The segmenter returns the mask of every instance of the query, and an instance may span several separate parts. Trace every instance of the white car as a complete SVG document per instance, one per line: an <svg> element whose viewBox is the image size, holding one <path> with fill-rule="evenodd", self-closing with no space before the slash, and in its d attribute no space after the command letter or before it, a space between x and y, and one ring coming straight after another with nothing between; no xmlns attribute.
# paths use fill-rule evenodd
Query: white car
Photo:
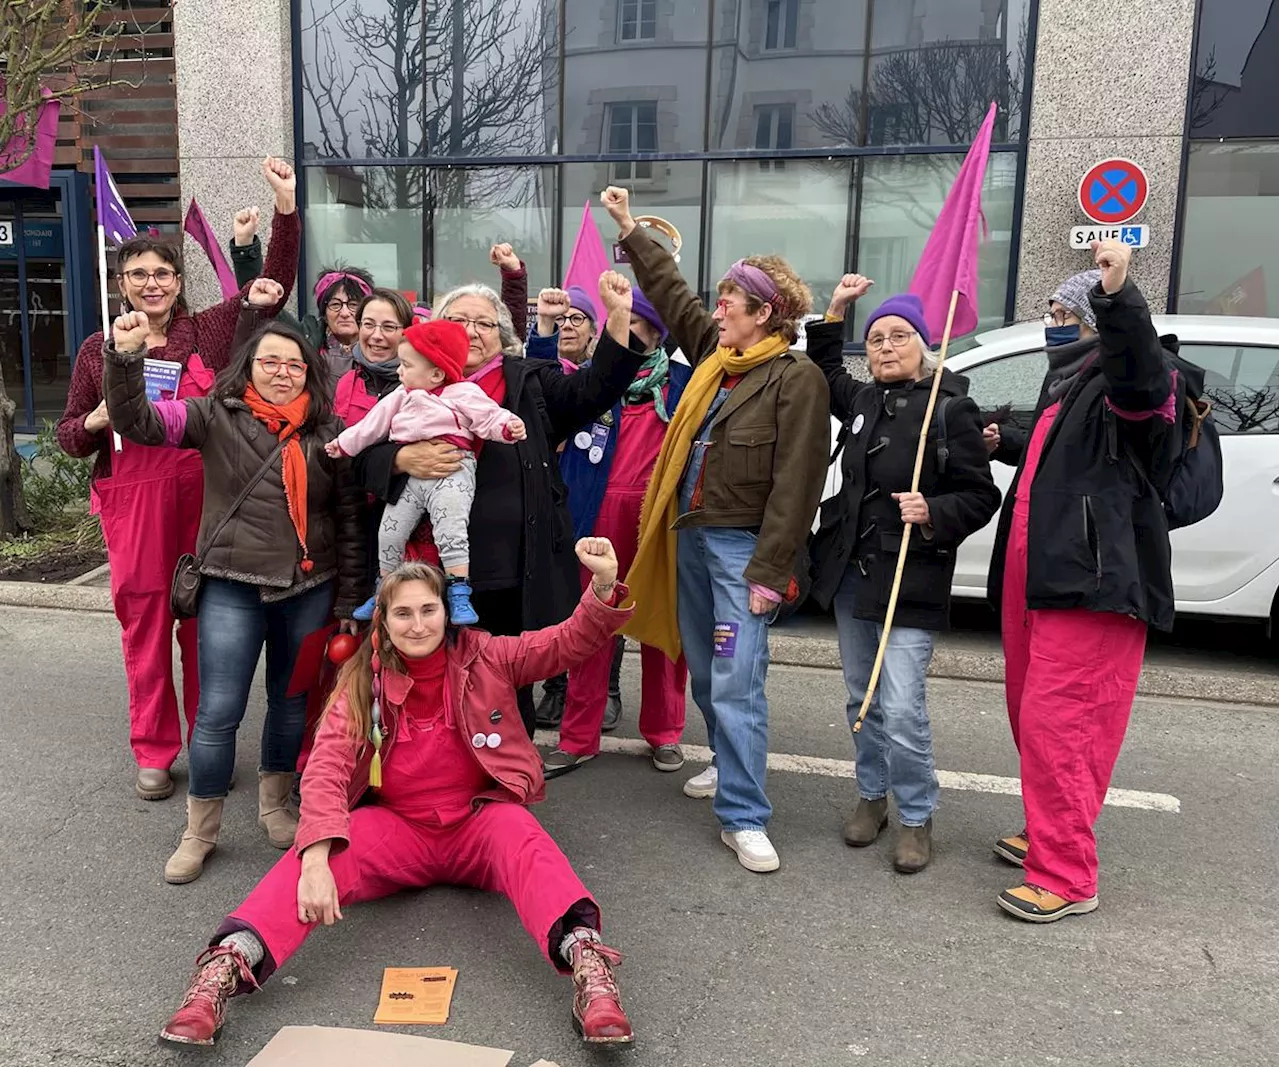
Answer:
<svg viewBox="0 0 1280 1067"><path fill-rule="evenodd" d="M1152 317L1157 333L1178 335L1181 355L1206 370L1206 392L1221 439L1224 464L1224 496L1218 509L1207 520L1172 533L1172 565L1177 612L1269 620L1274 633L1280 565L1277 501L1280 497L1280 454L1277 447L1280 320L1236 317L1157 315ZM978 334L968 349L947 357L947 368L970 379L969 395L985 413L1011 404L1013 420L1028 429L1047 368L1042 325L1036 321ZM958 552L952 592L958 598L984 598L998 517L965 541ZM1015 468L992 462L993 475L1003 494L1008 491ZM840 489L839 460L829 472L823 498ZM839 423L832 419L833 443Z"/></svg>

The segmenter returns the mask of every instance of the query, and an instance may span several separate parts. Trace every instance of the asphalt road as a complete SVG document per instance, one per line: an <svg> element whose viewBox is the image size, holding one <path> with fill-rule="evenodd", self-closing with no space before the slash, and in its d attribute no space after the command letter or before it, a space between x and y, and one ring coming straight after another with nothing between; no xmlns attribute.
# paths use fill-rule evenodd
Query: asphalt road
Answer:
<svg viewBox="0 0 1280 1067"><path fill-rule="evenodd" d="M5 608L0 617L0 1064L134 1067L185 1062L242 1066L287 1023L371 1027L383 967L451 965L461 970L449 1023L423 1035L514 1049L513 1067L545 1057L565 1067L601 1063L648 1067L907 1065L1274 1065L1277 1057L1277 722L1275 709L1140 699L1112 785L1158 797L1143 806L1108 806L1098 826L1104 867L1099 911L1046 927L1022 925L996 909L994 895L1020 879L990 853L993 839L1022 825L1017 796L987 791L1018 772L997 686L933 681L930 692L939 767L953 773L936 820L937 857L929 871L906 879L890 869L891 839L855 853L838 836L853 790L834 763L851 756L839 675L825 670L777 667L770 674L771 752L820 758L771 772L772 832L784 863L777 875L751 875L720 845L708 805L681 796L682 775L659 775L636 756L609 755L554 783L539 814L603 905L608 940L624 952L623 994L639 1039L630 1052L595 1055L579 1046L569 1026L570 986L543 963L504 900L472 891L441 887L350 909L343 924L317 933L259 994L233 1002L219 1046L201 1053L159 1047L154 1035L177 1004L195 954L218 921L277 857L257 828L253 787L262 696L248 715L222 842L202 879L184 888L164 885L160 872L182 824L182 796L153 805L133 798L117 626L111 616ZM619 737L635 736L636 659L628 656L624 682L629 714ZM687 741L705 743L700 718L692 707Z"/></svg>

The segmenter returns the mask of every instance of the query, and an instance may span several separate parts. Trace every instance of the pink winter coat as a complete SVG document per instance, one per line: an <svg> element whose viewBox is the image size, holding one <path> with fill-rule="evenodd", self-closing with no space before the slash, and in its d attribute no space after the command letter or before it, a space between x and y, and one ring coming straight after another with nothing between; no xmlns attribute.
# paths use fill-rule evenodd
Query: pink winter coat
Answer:
<svg viewBox="0 0 1280 1067"><path fill-rule="evenodd" d="M489 440L512 441L509 424L518 417L495 402L474 382L459 382L434 390L397 388L379 401L365 417L341 433L336 439L345 456L354 456L371 446L387 440L399 443L411 443L439 438L459 438L467 442L477 437Z"/></svg>
<svg viewBox="0 0 1280 1067"><path fill-rule="evenodd" d="M576 667L608 642L632 614L633 608L621 609L601 603L589 586L572 615L564 623L512 637L496 637L478 629L460 628L448 636L445 698L451 702L455 720L471 751L495 786L472 799L472 809L489 800L527 805L544 799L542 760L526 733L517 704L516 689ZM367 792L373 748L366 738L352 739L348 732L348 707L345 695L339 696L322 720L301 782L302 804L294 846L299 855L315 842L332 839L331 856L348 843L349 813ZM413 681L409 676L383 669L381 713L385 737L381 752L383 764L394 759L398 720ZM613 603L622 603L630 593L625 584L617 583ZM500 743L491 747L486 739L496 732Z"/></svg>

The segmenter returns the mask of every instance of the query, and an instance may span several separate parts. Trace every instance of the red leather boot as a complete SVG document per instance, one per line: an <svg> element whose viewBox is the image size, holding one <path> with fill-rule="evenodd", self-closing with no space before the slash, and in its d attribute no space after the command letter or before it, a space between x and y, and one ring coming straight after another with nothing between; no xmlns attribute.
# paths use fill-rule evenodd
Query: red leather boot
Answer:
<svg viewBox="0 0 1280 1067"><path fill-rule="evenodd" d="M259 988L250 967L241 952L231 946L219 945L206 950L196 960L197 969L186 990L181 1006L160 1032L160 1037L169 1042L211 1046L223 1024L227 1002L235 993Z"/></svg>
<svg viewBox="0 0 1280 1067"><path fill-rule="evenodd" d="M620 994L612 969L621 963L621 953L597 941L581 940L572 947L572 963L574 987L573 1020L575 1029L587 1044L625 1044L634 1041L631 1025L620 1003Z"/></svg>

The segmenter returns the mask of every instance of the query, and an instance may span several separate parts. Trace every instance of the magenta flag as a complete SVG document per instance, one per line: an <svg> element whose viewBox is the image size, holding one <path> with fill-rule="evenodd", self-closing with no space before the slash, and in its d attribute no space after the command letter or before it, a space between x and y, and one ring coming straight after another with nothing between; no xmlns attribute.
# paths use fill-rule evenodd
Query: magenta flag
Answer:
<svg viewBox="0 0 1280 1067"><path fill-rule="evenodd" d="M113 245L117 247L138 234L137 230L117 188L99 148L95 144L94 148L97 212L98 224L103 227L105 238Z"/></svg>
<svg viewBox="0 0 1280 1067"><path fill-rule="evenodd" d="M960 291L950 335L957 336L972 332L978 326L978 269L977 262L979 227L986 228L981 206L982 186L992 138L996 107L993 102L961 167L926 244L909 287L922 301L931 336L939 340L944 332L952 291Z"/></svg>
<svg viewBox="0 0 1280 1067"><path fill-rule="evenodd" d="M601 274L612 269L605 252L604 244L591 212L591 201L584 204L580 226L569 261L564 280L565 289L575 285L583 287L594 301L598 301L599 279Z"/></svg>
<svg viewBox="0 0 1280 1067"><path fill-rule="evenodd" d="M48 89L42 89L43 102L38 106L35 127L35 142L30 154L19 166L9 168L6 161L20 158L27 149L29 142L25 124L0 150L0 180L42 189L48 189L55 154L60 105ZM0 115L4 115L6 106L4 99L0 96Z"/></svg>
<svg viewBox="0 0 1280 1067"><path fill-rule="evenodd" d="M193 196L186 213L183 228L205 252L217 275L224 300L236 295L240 289L232 269L227 261L219 241Z"/></svg>

